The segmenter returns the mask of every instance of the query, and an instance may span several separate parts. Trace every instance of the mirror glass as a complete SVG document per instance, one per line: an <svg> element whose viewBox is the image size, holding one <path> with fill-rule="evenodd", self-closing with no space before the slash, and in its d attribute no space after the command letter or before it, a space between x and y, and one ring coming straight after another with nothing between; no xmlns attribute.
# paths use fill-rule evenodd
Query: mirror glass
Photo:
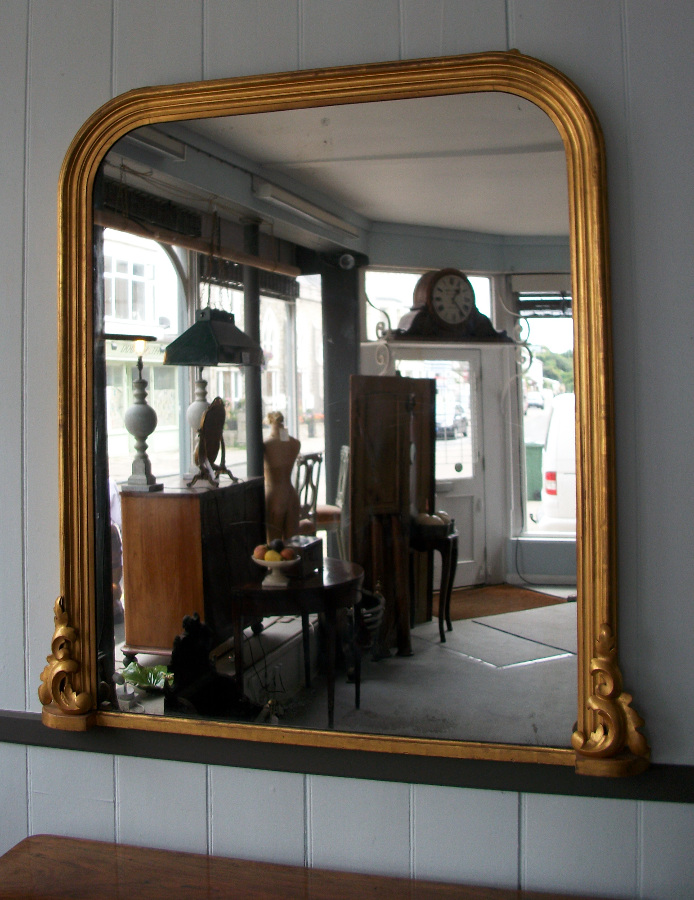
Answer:
<svg viewBox="0 0 694 900"><path fill-rule="evenodd" d="M184 613L211 620L215 674L235 675L234 636L222 609L203 614L212 578L251 578L254 564L214 542L226 513L262 543L263 531L248 511L252 498L225 512L219 498L253 484L248 468L248 382L241 366L165 366L166 347L191 324L195 308L233 312L237 327L253 331L244 297L245 254L260 256L259 336L265 359L260 374L264 441L271 437L266 413L279 409L303 453L332 454L326 442L332 410L326 399L321 265L362 269L354 302L362 319L361 371L436 380L436 510L446 509L459 525L459 561L451 629L441 643L435 608L411 613L412 657L375 656L369 634L363 635L360 710L354 704L353 621L339 620L335 726L338 731L469 741L567 747L576 713L576 644L575 463L568 475L547 461L549 420L573 391L567 164L562 139L548 116L531 102L510 93L475 93L290 110L167 123L135 129L109 149L96 182L95 368L97 435L97 517L110 523L110 539L102 542L104 581L98 617L104 624L99 649L117 678L112 708L149 715L172 713L320 730L326 729L324 650L319 616L309 616L311 688L305 686L303 619L276 609L244 621L245 706L166 705L169 656ZM423 272L450 266L464 270L475 287L477 306L509 340L491 344L432 341L427 347L379 338L411 307L414 284ZM223 459L215 452L220 489L202 479L189 489L196 468L193 400L224 402ZM557 481L569 508L542 530L542 507L556 506ZM350 555L334 531L317 533L331 557ZM334 501L325 466L318 482L318 504ZM573 455L573 407L559 434ZM144 402L156 412L156 427L139 424ZM211 574L206 555L233 569ZM563 344L553 346L552 328L561 320ZM373 361L386 345L389 359L386 368ZM433 586L440 585L440 562L434 553ZM562 357L565 379L558 377L556 357Z"/></svg>

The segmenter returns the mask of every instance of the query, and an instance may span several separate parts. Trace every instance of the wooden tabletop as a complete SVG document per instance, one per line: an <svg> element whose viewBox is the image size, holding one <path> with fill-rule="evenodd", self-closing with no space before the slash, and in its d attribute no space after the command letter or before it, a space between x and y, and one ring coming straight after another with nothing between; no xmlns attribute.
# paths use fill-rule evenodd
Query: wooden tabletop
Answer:
<svg viewBox="0 0 694 900"><path fill-rule="evenodd" d="M267 587L263 580L266 572L259 570L259 579L229 588L229 595L241 613L247 616L263 616L323 612L353 605L357 600L356 590L360 587L363 577L363 569L356 564L326 557L322 569L303 578L289 578L287 584L279 587Z"/></svg>
<svg viewBox="0 0 694 900"><path fill-rule="evenodd" d="M290 575L287 585L277 590L292 591L296 592L312 588L329 589L355 583L364 575L362 567L354 563L328 557L323 559L321 569L310 574L305 577L295 577ZM234 586L233 590L256 590L262 588L263 581L267 571L259 567L256 579L246 584Z"/></svg>
<svg viewBox="0 0 694 900"><path fill-rule="evenodd" d="M483 887L472 887L378 876L372 876L223 858L45 835L37 835L24 840L0 858L0 898L31 898L84 900L195 900L199 898L233 898L239 900L266 898L317 900L361 900L366 897L381 900L453 900L545 900L569 896Z"/></svg>

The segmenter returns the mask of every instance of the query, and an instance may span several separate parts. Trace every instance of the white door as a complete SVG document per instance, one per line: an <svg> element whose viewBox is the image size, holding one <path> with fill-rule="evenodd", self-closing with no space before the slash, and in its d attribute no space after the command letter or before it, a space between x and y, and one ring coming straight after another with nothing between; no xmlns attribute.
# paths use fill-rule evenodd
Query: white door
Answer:
<svg viewBox="0 0 694 900"><path fill-rule="evenodd" d="M486 576L485 549L485 497L483 464L484 454L480 351L442 344L437 345L404 347L401 343L394 351L394 367L401 375L416 378L435 378L437 386L436 409L435 477L436 481L436 510L443 510L454 518L459 535L459 555L454 586L459 587L484 583ZM435 553L434 585L438 585L440 560Z"/></svg>

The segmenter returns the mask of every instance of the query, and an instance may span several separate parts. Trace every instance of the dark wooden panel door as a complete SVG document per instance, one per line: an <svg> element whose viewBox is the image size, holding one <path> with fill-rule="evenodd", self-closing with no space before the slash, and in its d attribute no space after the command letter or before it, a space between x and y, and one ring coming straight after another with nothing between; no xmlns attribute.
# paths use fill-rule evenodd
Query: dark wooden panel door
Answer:
<svg viewBox="0 0 694 900"><path fill-rule="evenodd" d="M402 655L410 652L409 641L410 600L409 593L409 523L412 514L432 509L434 488L433 469L435 384L432 380L377 376L352 376L350 389L350 558L364 568L366 588L373 590L379 581L387 601L382 634L385 652L393 639Z"/></svg>

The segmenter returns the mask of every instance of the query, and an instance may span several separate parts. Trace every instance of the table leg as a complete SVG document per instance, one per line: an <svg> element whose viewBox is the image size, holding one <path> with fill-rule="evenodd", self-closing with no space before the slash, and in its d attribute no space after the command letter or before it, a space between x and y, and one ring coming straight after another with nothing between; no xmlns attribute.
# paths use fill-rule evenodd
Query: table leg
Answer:
<svg viewBox="0 0 694 900"><path fill-rule="evenodd" d="M446 641L444 629L444 619L450 568L450 547L447 542L439 548L442 562L442 570L439 590L438 619L440 640L443 644Z"/></svg>
<svg viewBox="0 0 694 900"><path fill-rule="evenodd" d="M451 535L439 547L442 560L442 572L439 593L439 627L440 641L445 643L444 622L444 617L448 631L452 631L452 625L450 617L450 604L457 560L457 535Z"/></svg>
<svg viewBox="0 0 694 900"><path fill-rule="evenodd" d="M311 687L310 643L309 622L308 613L302 613L301 615L302 625L302 635L304 659L305 685L307 689Z"/></svg>
<svg viewBox="0 0 694 900"><path fill-rule="evenodd" d="M458 538L457 534L452 534L449 539L450 545L450 562L449 583L446 596L445 613L445 618L448 632L452 631L452 624L450 612L451 597L456 571L458 555Z"/></svg>
<svg viewBox="0 0 694 900"><path fill-rule="evenodd" d="M378 515L373 515L370 523L371 539L371 590L376 591L378 583L385 584L384 554L385 548L385 537L382 517ZM374 639L373 658L378 659L390 657L390 643L395 623L395 604L385 588L384 592L387 596L381 625Z"/></svg>
<svg viewBox="0 0 694 900"><path fill-rule="evenodd" d="M235 676L236 686L239 698L244 695L244 686L243 675L244 671L243 648L243 622L241 614L236 614L234 618L234 654Z"/></svg>
<svg viewBox="0 0 694 900"><path fill-rule="evenodd" d="M392 540L392 563L394 567L395 585L397 652L398 656L413 656L409 624L410 620L409 585L407 566L409 555L409 548L404 539L400 520L398 516L392 515L390 520Z"/></svg>
<svg viewBox="0 0 694 900"><path fill-rule="evenodd" d="M415 568L415 560L414 553L411 547L408 556L408 572L410 592L410 629L414 628L415 624L416 602Z"/></svg>
<svg viewBox="0 0 694 900"><path fill-rule="evenodd" d="M362 622L360 600L355 600L353 608L353 642L354 664L355 700L355 708L360 710L360 692L361 670L361 651L360 636L362 632Z"/></svg>
<svg viewBox="0 0 694 900"><path fill-rule="evenodd" d="M325 612L326 642L326 666L328 701L328 725L329 729L334 729L335 684L335 670L336 648L337 631L336 624L336 609L330 605Z"/></svg>

